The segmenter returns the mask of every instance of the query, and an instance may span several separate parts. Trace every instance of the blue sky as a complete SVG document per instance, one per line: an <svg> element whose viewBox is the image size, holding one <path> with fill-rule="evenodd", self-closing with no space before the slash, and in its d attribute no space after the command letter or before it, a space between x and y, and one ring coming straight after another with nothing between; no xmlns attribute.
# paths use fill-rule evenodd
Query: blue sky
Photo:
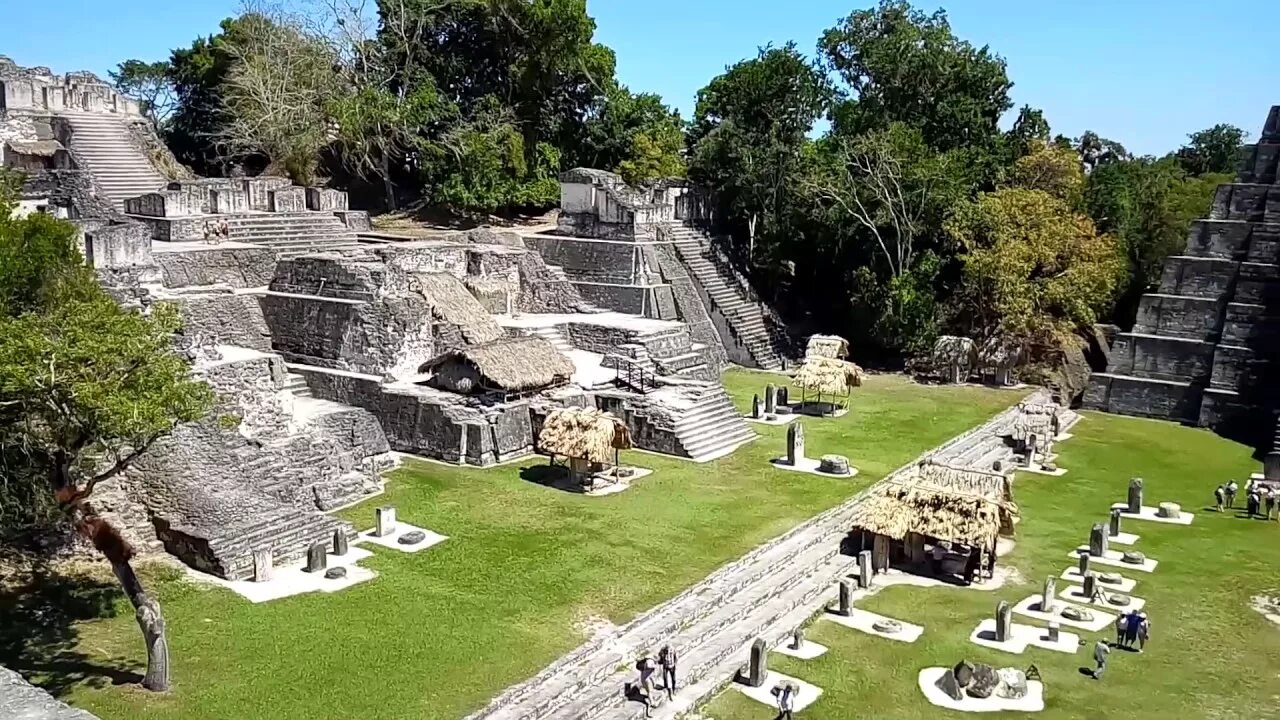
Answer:
<svg viewBox="0 0 1280 720"><path fill-rule="evenodd" d="M1015 102L1043 108L1055 131L1074 136L1090 128L1136 152L1159 154L1180 146L1188 133L1221 122L1233 122L1255 137L1270 105L1280 101L1274 73L1280 66L1280 30L1275 26L1273 0L951 0L943 4L958 35L976 44L987 44L1008 60ZM755 54L757 46L794 40L810 54L820 33L839 18L870 3L829 0L588 0L589 10L598 22L597 39L617 51L619 78L634 89L657 92L689 116L697 90L730 63ZM83 68L103 73L124 58L160 59L198 35L214 32L220 19L235 12L237 0L0 0L7 6L0 27L0 52L25 65L48 65L58 72ZM918 6L932 11L936 4L917 1Z"/></svg>

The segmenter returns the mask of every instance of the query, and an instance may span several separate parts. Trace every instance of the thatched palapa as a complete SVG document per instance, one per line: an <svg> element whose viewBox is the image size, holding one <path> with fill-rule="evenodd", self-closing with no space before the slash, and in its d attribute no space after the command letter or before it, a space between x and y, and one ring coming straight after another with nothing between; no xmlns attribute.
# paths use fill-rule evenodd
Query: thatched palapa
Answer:
<svg viewBox="0 0 1280 720"><path fill-rule="evenodd" d="M804 390L834 396L847 394L852 388L862 386L862 369L855 364L842 360L816 355L810 355L796 373L793 380L794 384Z"/></svg>
<svg viewBox="0 0 1280 720"><path fill-rule="evenodd" d="M631 438L626 424L617 417L599 410L579 408L562 408L552 411L547 417L538 436L538 448L545 453L572 458L584 459L593 463L608 464L613 462L617 450L632 448Z"/></svg>
<svg viewBox="0 0 1280 720"><path fill-rule="evenodd" d="M456 392L470 392L473 388L467 388L467 382L478 382L482 390L520 393L568 383L575 370L573 363L553 347L547 340L537 337L505 338L484 344L468 346L444 353L423 365L422 372L435 372L434 385Z"/></svg>
<svg viewBox="0 0 1280 720"><path fill-rule="evenodd" d="M844 338L833 335L812 335L807 342L806 357L822 357L834 359L843 359L848 356L849 348L848 342Z"/></svg>
<svg viewBox="0 0 1280 720"><path fill-rule="evenodd" d="M925 484L889 482L880 487L857 508L852 524L856 528L897 541L905 541L911 533L938 540L944 540L992 551L1003 528L1012 528L1017 511L1016 505L975 494L954 492Z"/></svg>
<svg viewBox="0 0 1280 720"><path fill-rule="evenodd" d="M434 318L457 327L468 344L492 343L505 335L489 312L471 293L462 281L446 273L416 273L414 277L422 294L431 304Z"/></svg>

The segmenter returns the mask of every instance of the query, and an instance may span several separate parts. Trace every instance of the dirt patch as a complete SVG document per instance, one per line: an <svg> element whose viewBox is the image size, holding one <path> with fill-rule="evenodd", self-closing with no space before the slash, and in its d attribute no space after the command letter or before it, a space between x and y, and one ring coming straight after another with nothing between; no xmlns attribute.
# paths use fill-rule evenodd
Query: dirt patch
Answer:
<svg viewBox="0 0 1280 720"><path fill-rule="evenodd" d="M1258 595L1251 598L1251 607L1257 612L1261 614L1268 620L1276 625L1280 626L1280 595Z"/></svg>
<svg viewBox="0 0 1280 720"><path fill-rule="evenodd" d="M586 615L575 620L573 626L575 631L585 638L591 639L612 634L617 631L618 627L603 616L595 615Z"/></svg>

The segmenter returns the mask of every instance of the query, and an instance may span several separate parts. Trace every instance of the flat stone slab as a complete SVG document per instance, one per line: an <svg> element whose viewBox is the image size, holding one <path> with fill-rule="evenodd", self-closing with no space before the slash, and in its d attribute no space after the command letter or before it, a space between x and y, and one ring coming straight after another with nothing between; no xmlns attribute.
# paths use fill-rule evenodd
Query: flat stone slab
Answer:
<svg viewBox="0 0 1280 720"><path fill-rule="evenodd" d="M1121 576L1121 582L1113 584L1101 582L1098 585L1108 592L1117 592L1130 593L1137 584L1137 580ZM1064 571L1060 577L1065 580L1081 585L1084 581L1083 577L1079 572L1078 567L1070 567Z"/></svg>
<svg viewBox="0 0 1280 720"><path fill-rule="evenodd" d="M373 534L374 530L365 531L360 533L354 542L361 543L370 543L403 552L414 553L425 550L448 539L447 537L424 528L418 527L397 519L394 533L384 537L378 537ZM408 533L416 531L424 534L424 540L414 544L407 545L399 543L399 538Z"/></svg>
<svg viewBox="0 0 1280 720"><path fill-rule="evenodd" d="M1150 573L1155 571L1159 561L1148 558L1147 557L1141 565L1122 562L1123 553L1119 551L1108 550L1105 556L1091 556L1090 562L1094 565L1103 565ZM1077 561L1079 552L1073 551L1068 553L1068 557ZM1087 545L1080 548L1087 551Z"/></svg>
<svg viewBox="0 0 1280 720"><path fill-rule="evenodd" d="M1116 615L1108 613L1097 607L1086 607L1059 600L1055 604L1054 613L1050 614L1040 611L1041 595L1037 594L1024 599L1012 608L1011 612L1044 622L1055 621L1064 627L1070 627L1091 632L1098 632L1114 624ZM1089 621L1074 620L1063 616L1060 612L1067 607L1073 607L1077 609L1086 611L1093 615L1093 619Z"/></svg>
<svg viewBox="0 0 1280 720"><path fill-rule="evenodd" d="M337 579L327 579L322 572L310 573L304 571L305 559L291 565L274 567L272 580L264 582L242 581L230 581L197 571L184 565L188 576L197 580L229 589L256 604L311 592L336 592L376 577L375 571L360 567L356 563L373 555L371 551L352 546L344 556L338 556L329 552L327 556L327 568L344 567L347 572L345 577Z"/></svg>
<svg viewBox="0 0 1280 720"><path fill-rule="evenodd" d="M800 415L793 412L788 414L774 414L774 419L768 420L764 414L759 418L752 418L749 413L743 416L746 421L763 425L778 426L786 425L800 418Z"/></svg>
<svg viewBox="0 0 1280 720"><path fill-rule="evenodd" d="M1050 641L1047 628L1014 622L1010 622L1010 635L1008 640L1001 642L996 640L996 619L986 617L969 636L970 641L978 645L1015 654L1023 654L1029 646L1070 654L1074 654L1079 646L1079 635L1060 630L1058 641Z"/></svg>
<svg viewBox="0 0 1280 720"><path fill-rule="evenodd" d="M829 648L818 643L806 639L801 648L797 649L792 648L789 641L784 642L770 651L802 660L807 660L814 659L823 655L827 652Z"/></svg>
<svg viewBox="0 0 1280 720"><path fill-rule="evenodd" d="M772 689L789 683L799 688L799 692L793 695L794 702L793 710L798 713L816 701L824 693L822 689L808 682L774 671L769 671L764 683L759 687L752 687L736 682L732 683L734 687L748 697L759 702L776 709L777 701Z"/></svg>
<svg viewBox="0 0 1280 720"><path fill-rule="evenodd" d="M1130 513L1125 510L1128 507L1127 503L1115 503L1110 507L1124 510L1121 514L1122 517L1131 519L1148 521L1179 525L1188 525L1192 524L1194 518L1194 514L1183 510L1178 518L1174 519L1161 517L1158 516L1158 507L1143 505L1140 513Z"/></svg>
<svg viewBox="0 0 1280 720"><path fill-rule="evenodd" d="M1119 613L1140 610L1145 604L1145 599L1129 596L1130 602L1124 605L1115 605L1111 603L1088 599L1084 594L1083 586L1070 586L1062 589L1059 593L1059 597L1076 603L1094 608L1103 608ZM1100 582L1099 586L1105 594L1110 595L1117 593L1128 594L1118 589L1112 590Z"/></svg>
<svg viewBox="0 0 1280 720"><path fill-rule="evenodd" d="M1027 680L1027 693L1024 697L1016 699L1003 698L993 695L987 698L973 698L967 696L957 702L936 686L936 682L952 668L940 667L930 667L920 670L918 677L918 684L925 697L934 705L948 709L966 712L997 712L1004 711L1039 712L1045 710L1043 682L1032 680Z"/></svg>
<svg viewBox="0 0 1280 720"><path fill-rule="evenodd" d="M837 624L883 638L910 643L915 642L922 635L924 628L922 626L891 618L857 608L851 608L851 613L848 617L829 612L825 613L822 617ZM899 623L902 627L901 631L894 633L883 632L872 627L878 622L891 621Z"/></svg>
<svg viewBox="0 0 1280 720"><path fill-rule="evenodd" d="M1115 536L1108 536L1108 542L1111 544L1130 546L1134 545L1140 537L1139 535L1125 532L1122 532Z"/></svg>
<svg viewBox="0 0 1280 720"><path fill-rule="evenodd" d="M1048 471L1043 469L1038 466L1034 467L1027 466L1027 467L1018 466L1014 469L1021 472L1025 472L1054 477L1058 477L1067 474L1067 469L1060 467L1052 471Z"/></svg>
<svg viewBox="0 0 1280 720"><path fill-rule="evenodd" d="M819 472L820 460L817 458L801 458L797 465L790 465L785 456L770 461L772 466L779 469L802 472L806 472L823 477L838 478L850 478L856 476L859 470L851 465L849 473L844 475L840 475L824 472Z"/></svg>

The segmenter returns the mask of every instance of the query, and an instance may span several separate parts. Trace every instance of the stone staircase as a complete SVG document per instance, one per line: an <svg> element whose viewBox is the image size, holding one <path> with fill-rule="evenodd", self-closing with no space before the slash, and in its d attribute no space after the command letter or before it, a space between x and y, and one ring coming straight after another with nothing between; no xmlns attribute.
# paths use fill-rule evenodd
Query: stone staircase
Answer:
<svg viewBox="0 0 1280 720"><path fill-rule="evenodd" d="M624 684L636 681L636 653L670 644L681 654L680 683L687 697L677 697L679 707L666 705L663 692L653 717L666 720L712 693L746 661L746 650L757 637L775 647L835 597L838 581L851 575L855 559L839 554L840 544L869 488L845 503L814 518L728 564L688 590L611 633L597 635L526 682L511 687L466 720L636 719L647 717L644 705L624 698ZM922 458L944 453L963 456L975 445L987 446L991 437L1008 425L1017 409L1010 409L992 421L953 439L896 470L887 480L912 472Z"/></svg>
<svg viewBox="0 0 1280 720"><path fill-rule="evenodd" d="M312 392L306 381L305 377L301 374L291 372L287 375L283 390L289 392L295 397L307 398L312 397Z"/></svg>
<svg viewBox="0 0 1280 720"><path fill-rule="evenodd" d="M298 212L294 213L256 213L228 217L229 239L234 241L269 246L283 259L309 253L356 248L360 243L355 233L333 214L324 212Z"/></svg>
<svg viewBox="0 0 1280 720"><path fill-rule="evenodd" d="M719 383L709 383L701 394L697 396L690 408L680 416L675 425L675 433L689 457L697 461L707 461L730 453L740 446L754 439L756 435L735 408L729 395Z"/></svg>
<svg viewBox="0 0 1280 720"><path fill-rule="evenodd" d="M123 210L124 200L156 191L166 186L167 180L156 170L145 153L133 144L124 117L109 113L77 112L65 111L58 114L72 127L70 147L90 172L102 193L118 210Z"/></svg>
<svg viewBox="0 0 1280 720"><path fill-rule="evenodd" d="M566 354L575 349L574 347L559 329L553 326L531 328L531 331L534 336L540 337L546 340L560 353Z"/></svg>
<svg viewBox="0 0 1280 720"><path fill-rule="evenodd" d="M319 512L301 510L282 506L278 513L265 516L258 522L246 524L223 536L209 539L210 550L217 557L228 558L225 577L231 580L248 580L254 578L253 551L271 546L275 566L279 567L305 558L308 546L318 542L331 544L335 531L341 528L353 539L356 533L349 524Z"/></svg>
<svg viewBox="0 0 1280 720"><path fill-rule="evenodd" d="M770 370L782 370L785 352L770 330L762 303L755 298L742 279L721 264L721 260L706 234L688 225L673 225L668 234L690 274L719 313L726 319L735 338L747 351L750 357L759 368Z"/></svg>

